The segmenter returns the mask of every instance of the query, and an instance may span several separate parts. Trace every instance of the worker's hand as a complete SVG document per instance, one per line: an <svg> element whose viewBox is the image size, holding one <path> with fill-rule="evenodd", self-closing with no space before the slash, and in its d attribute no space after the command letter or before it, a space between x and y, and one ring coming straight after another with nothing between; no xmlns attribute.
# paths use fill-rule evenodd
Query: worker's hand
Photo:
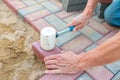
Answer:
<svg viewBox="0 0 120 80"><path fill-rule="evenodd" d="M54 55L47 57L43 60L45 60L45 65L47 69L45 72L46 73L51 74L56 73L71 74L72 74L82 71L82 68L81 70L78 64L79 57L77 56L79 55L77 55L71 51L64 51L62 52L61 53L61 54Z"/></svg>
<svg viewBox="0 0 120 80"><path fill-rule="evenodd" d="M88 24L88 22L91 16L87 16L83 13L73 19L72 22L71 22L66 26L75 26L74 30L72 31L78 31L79 30Z"/></svg>

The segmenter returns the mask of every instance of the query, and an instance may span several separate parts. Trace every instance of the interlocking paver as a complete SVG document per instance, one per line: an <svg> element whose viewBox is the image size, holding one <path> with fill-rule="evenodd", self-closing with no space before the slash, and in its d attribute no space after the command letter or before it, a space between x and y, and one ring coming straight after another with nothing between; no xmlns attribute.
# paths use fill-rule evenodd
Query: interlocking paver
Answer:
<svg viewBox="0 0 120 80"><path fill-rule="evenodd" d="M50 1L60 8L61 10L62 8L62 4L58 1L60 0L50 0Z"/></svg>
<svg viewBox="0 0 120 80"><path fill-rule="evenodd" d="M96 15L92 17L94 20L100 23L103 23L105 20L102 18L98 18L98 16Z"/></svg>
<svg viewBox="0 0 120 80"><path fill-rule="evenodd" d="M82 35L78 37L69 42L61 47L62 50L70 50L76 53L79 53L87 47L92 44L92 43L93 42L84 36Z"/></svg>
<svg viewBox="0 0 120 80"><path fill-rule="evenodd" d="M61 11L57 13L56 12L56 16L62 19L64 18L68 18L67 17L72 15L76 13L77 12L68 12L70 13L63 11L65 10Z"/></svg>
<svg viewBox="0 0 120 80"><path fill-rule="evenodd" d="M87 74L86 73L82 74L78 79L75 80L94 80Z"/></svg>
<svg viewBox="0 0 120 80"><path fill-rule="evenodd" d="M55 54L59 54L61 50L56 46L54 49L47 51L46 51L42 49L39 41L38 42L34 42L32 45L32 48L35 53L40 60L43 61L44 61L44 58L51 55Z"/></svg>
<svg viewBox="0 0 120 80"><path fill-rule="evenodd" d="M96 41L100 39L101 37L102 39L102 35L97 32L88 26L85 27L80 30L81 34L82 33L93 41L95 42Z"/></svg>
<svg viewBox="0 0 120 80"><path fill-rule="evenodd" d="M117 74L115 73L119 72L120 68L120 61L116 61L116 62L109 64L105 65L112 73Z"/></svg>
<svg viewBox="0 0 120 80"><path fill-rule="evenodd" d="M45 1L47 2L42 3L42 7L43 6L52 12L56 12L60 10L60 8L53 4L49 1Z"/></svg>
<svg viewBox="0 0 120 80"><path fill-rule="evenodd" d="M97 47L97 45L95 44L90 45L88 48L85 49L86 52L93 49Z"/></svg>
<svg viewBox="0 0 120 80"><path fill-rule="evenodd" d="M112 80L120 80L120 71L111 79Z"/></svg>
<svg viewBox="0 0 120 80"><path fill-rule="evenodd" d="M94 80L110 80L113 76L113 74L108 70L104 67L102 66L98 66L100 67L95 67L86 71L88 74L92 76Z"/></svg>
<svg viewBox="0 0 120 80"><path fill-rule="evenodd" d="M66 23L64 22L60 19L54 15L51 15L44 18L58 30L62 30L62 29L66 28Z"/></svg>
<svg viewBox="0 0 120 80"><path fill-rule="evenodd" d="M64 19L65 22L68 23L72 21L73 19L74 18L82 13L80 12L78 13L77 13L71 16Z"/></svg>
<svg viewBox="0 0 120 80"><path fill-rule="evenodd" d="M36 4L38 5L35 5L28 7L18 10L20 16L23 17L31 13L44 9L45 8L40 5L41 4Z"/></svg>
<svg viewBox="0 0 120 80"><path fill-rule="evenodd" d="M46 9L42 9L44 10L41 10L37 12L35 12L31 14L25 16L25 21L29 21L30 22L44 17L50 14L50 12Z"/></svg>
<svg viewBox="0 0 120 80"><path fill-rule="evenodd" d="M61 46L66 43L70 41L75 38L81 34L80 32L68 32L68 33L61 35L57 38L56 46L57 44L57 46Z"/></svg>
<svg viewBox="0 0 120 80"><path fill-rule="evenodd" d="M98 32L102 34L103 35L104 35L111 31L112 30L105 27L105 26L92 19L90 19L89 24L89 26L96 30Z"/></svg>
<svg viewBox="0 0 120 80"><path fill-rule="evenodd" d="M26 5L31 6L36 4L38 3L34 0L22 0Z"/></svg>
<svg viewBox="0 0 120 80"><path fill-rule="evenodd" d="M35 30L39 32L40 32L42 28L52 26L43 19L39 19L39 20L34 21L30 23Z"/></svg>
<svg viewBox="0 0 120 80"><path fill-rule="evenodd" d="M49 75L45 75L41 78L38 80L75 80L80 74L81 76L81 72L76 74L71 75L67 75L63 74L65 75L61 74L57 74Z"/></svg>
<svg viewBox="0 0 120 80"><path fill-rule="evenodd" d="M48 0L35 0L40 3Z"/></svg>
<svg viewBox="0 0 120 80"><path fill-rule="evenodd" d="M2 1L6 2L6 3L15 13L19 13L18 12L17 10L27 7L24 3L18 0L4 0Z"/></svg>
<svg viewBox="0 0 120 80"><path fill-rule="evenodd" d="M99 45L108 39L115 35L118 31L117 29L115 30L114 30L103 37L98 41L96 43Z"/></svg>

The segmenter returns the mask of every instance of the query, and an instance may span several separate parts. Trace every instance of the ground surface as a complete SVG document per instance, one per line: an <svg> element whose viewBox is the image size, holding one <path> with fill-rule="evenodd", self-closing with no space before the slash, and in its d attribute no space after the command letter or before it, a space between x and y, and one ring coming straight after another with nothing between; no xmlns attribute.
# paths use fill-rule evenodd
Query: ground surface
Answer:
<svg viewBox="0 0 120 80"><path fill-rule="evenodd" d="M20 18L16 17L15 13L13 13L1 0L0 3L0 80L34 80L41 76L43 74L43 70L44 70L43 64L36 60L31 48L30 44L34 42L36 40L38 40L39 36L39 34L32 28L28 26L30 25L25 24Z"/></svg>
<svg viewBox="0 0 120 80"><path fill-rule="evenodd" d="M39 42L38 44L39 37L39 33L42 28L47 26L51 26L55 28L58 32L59 31L65 28L66 28L66 24L70 22L73 18L80 14L82 11L68 13L63 10L62 5L58 0L3 0L4 2L5 3L0 0L0 49L1 53L0 58L0 79L3 80L38 80L36 79L43 80L119 80L120 76L120 61L117 61L113 63L106 65L92 68L87 70L83 73L76 74L72 75L63 75L65 74L59 75L61 74L55 75L57 74L51 75L46 75L46 73L43 77L39 77L44 73L44 65L40 62L41 60L40 54L43 54L54 53L61 50L70 50L78 54L88 51L98 46L108 39L116 34L119 30L119 29L110 26L102 19L100 19L95 15L90 19L89 24L79 31L74 33L72 32L63 35L58 37L55 50L51 51L43 51L40 47ZM34 46L33 47L34 52L38 55L36 60L35 55L32 51L31 46L34 41L36 43L32 45ZM13 10L13 12L6 7L4 3L9 7ZM16 14L20 17L22 18L20 18L16 17ZM24 24L27 23L31 25L31 26ZM22 20L26 21L24 23ZM39 61L37 60L39 57ZM17 14L12 13L14 12Z"/></svg>

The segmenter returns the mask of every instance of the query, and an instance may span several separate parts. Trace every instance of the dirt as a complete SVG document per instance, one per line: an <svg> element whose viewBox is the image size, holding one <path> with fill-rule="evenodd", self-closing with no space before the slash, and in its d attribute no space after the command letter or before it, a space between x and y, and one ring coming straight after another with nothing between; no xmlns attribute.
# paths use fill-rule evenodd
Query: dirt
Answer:
<svg viewBox="0 0 120 80"><path fill-rule="evenodd" d="M39 33L37 32L27 24L23 22L23 20L14 13L0 0L0 80L38 80L44 73L45 68L44 64L40 62L34 54L31 47L32 43L39 40Z"/></svg>

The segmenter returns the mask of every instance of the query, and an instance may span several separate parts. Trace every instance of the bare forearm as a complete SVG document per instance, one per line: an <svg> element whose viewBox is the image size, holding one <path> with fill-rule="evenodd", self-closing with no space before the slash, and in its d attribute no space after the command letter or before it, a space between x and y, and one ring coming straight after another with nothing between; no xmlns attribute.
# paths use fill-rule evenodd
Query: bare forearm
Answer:
<svg viewBox="0 0 120 80"><path fill-rule="evenodd" d="M83 12L85 14L89 17L90 16L91 16L97 4L100 0L88 0L87 4Z"/></svg>
<svg viewBox="0 0 120 80"><path fill-rule="evenodd" d="M84 67L86 68L95 67L93 66L98 66L110 63L116 61L120 59L120 32L118 32L115 36L109 39L102 44L96 48L90 51L89 51L84 55L83 56L80 60L79 64L80 63L84 63Z"/></svg>

